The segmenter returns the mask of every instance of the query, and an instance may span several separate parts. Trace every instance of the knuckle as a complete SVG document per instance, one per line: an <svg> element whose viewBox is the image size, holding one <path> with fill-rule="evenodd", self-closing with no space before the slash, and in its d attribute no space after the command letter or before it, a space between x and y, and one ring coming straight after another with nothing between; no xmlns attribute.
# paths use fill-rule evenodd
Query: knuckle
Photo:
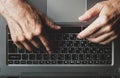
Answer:
<svg viewBox="0 0 120 78"><path fill-rule="evenodd" d="M104 42L99 43L102 45L106 45L106 43Z"/></svg>
<svg viewBox="0 0 120 78"><path fill-rule="evenodd" d="M108 23L109 17L105 15L101 16L101 22L104 26L105 25Z"/></svg>
<svg viewBox="0 0 120 78"><path fill-rule="evenodd" d="M117 35L117 32L115 31L110 32L112 33L112 36Z"/></svg>
<svg viewBox="0 0 120 78"><path fill-rule="evenodd" d="M42 33L42 29L40 27L38 30L37 28L34 34L37 36L41 35Z"/></svg>
<svg viewBox="0 0 120 78"><path fill-rule="evenodd" d="M16 36L17 37L13 37L12 40L14 43L18 43L18 37Z"/></svg>
<svg viewBox="0 0 120 78"><path fill-rule="evenodd" d="M111 26L107 26L109 27L106 27L105 32L109 32L112 31L112 27Z"/></svg>
<svg viewBox="0 0 120 78"><path fill-rule="evenodd" d="M89 14L89 11L86 11L85 15L89 18L93 17L92 16L92 14Z"/></svg>
<svg viewBox="0 0 120 78"><path fill-rule="evenodd" d="M105 15L101 16L101 21L104 25L108 23L109 21L109 16L108 15Z"/></svg>
<svg viewBox="0 0 120 78"><path fill-rule="evenodd" d="M19 36L19 40L20 42L24 42L26 39L24 35L20 35L22 36Z"/></svg>
<svg viewBox="0 0 120 78"><path fill-rule="evenodd" d="M96 43L100 43L100 40L96 39L93 41Z"/></svg>
<svg viewBox="0 0 120 78"><path fill-rule="evenodd" d="M93 39L95 40L91 40L95 43L99 43L101 41L97 39Z"/></svg>
<svg viewBox="0 0 120 78"><path fill-rule="evenodd" d="M27 33L26 35L26 39L31 41L33 38L33 34L31 33Z"/></svg>
<svg viewBox="0 0 120 78"><path fill-rule="evenodd" d="M103 5L103 3L101 2L99 2L95 5L99 7Z"/></svg>

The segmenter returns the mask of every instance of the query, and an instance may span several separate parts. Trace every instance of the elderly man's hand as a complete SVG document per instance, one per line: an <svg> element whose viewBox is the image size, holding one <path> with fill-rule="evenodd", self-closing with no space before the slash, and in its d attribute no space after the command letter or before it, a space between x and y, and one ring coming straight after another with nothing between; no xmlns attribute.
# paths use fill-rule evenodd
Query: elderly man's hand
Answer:
<svg viewBox="0 0 120 78"><path fill-rule="evenodd" d="M81 16L80 15L79 20L83 21L87 21L91 19L96 16L98 16L98 18L84 30L78 34L78 38L81 39L86 38L90 41L95 43L104 44L110 43L112 41L117 38L120 32L120 24L119 26L120 22L120 0L104 0L106 1L100 2L98 3L86 12Z"/></svg>
<svg viewBox="0 0 120 78"><path fill-rule="evenodd" d="M5 6L1 9L4 9L1 13L5 18L7 20L11 35L13 41L16 45L16 46L20 48L24 48L30 51L34 49L35 48L39 48L41 44L43 44L48 52L51 52L52 50L52 49L51 45L47 36L47 33L44 28L43 23L47 26L51 28L56 30L60 29L60 26L55 25L52 21L51 21L44 15L33 8L26 2L24 1L26 0L7 0L7 1L5 0L5 3L2 5Z"/></svg>

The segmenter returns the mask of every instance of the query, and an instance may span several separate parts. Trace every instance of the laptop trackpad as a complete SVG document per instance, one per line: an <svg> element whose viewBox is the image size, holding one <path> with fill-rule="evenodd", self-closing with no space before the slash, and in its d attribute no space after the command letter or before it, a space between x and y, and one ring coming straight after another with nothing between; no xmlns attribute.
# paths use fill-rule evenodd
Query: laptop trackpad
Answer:
<svg viewBox="0 0 120 78"><path fill-rule="evenodd" d="M85 0L47 0L47 13L48 17L49 17L55 22L79 22L78 17L84 13L86 11L87 7L87 1Z"/></svg>

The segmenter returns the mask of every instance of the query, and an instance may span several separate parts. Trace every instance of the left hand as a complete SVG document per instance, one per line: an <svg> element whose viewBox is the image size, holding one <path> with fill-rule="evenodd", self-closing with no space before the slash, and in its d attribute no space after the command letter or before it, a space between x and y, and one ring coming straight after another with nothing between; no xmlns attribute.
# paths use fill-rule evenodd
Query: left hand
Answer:
<svg viewBox="0 0 120 78"><path fill-rule="evenodd" d="M106 44L111 42L118 37L118 36L120 32L120 24L119 26L120 22L120 0L105 0L107 1L103 1L98 3L90 9L83 14L83 15L79 17L79 20L83 21L87 21L91 19L96 16L98 16L96 20L86 28L86 29L79 33L77 37L80 39L86 38L87 39L92 42L102 44Z"/></svg>

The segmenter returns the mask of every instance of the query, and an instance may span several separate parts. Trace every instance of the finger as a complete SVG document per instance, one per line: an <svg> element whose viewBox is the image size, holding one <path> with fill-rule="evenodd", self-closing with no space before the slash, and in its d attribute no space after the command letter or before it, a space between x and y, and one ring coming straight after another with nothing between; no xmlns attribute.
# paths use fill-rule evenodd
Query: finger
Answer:
<svg viewBox="0 0 120 78"><path fill-rule="evenodd" d="M35 49L35 48L30 42L26 40L27 41L20 43L24 45L25 49L28 49L26 50L31 51Z"/></svg>
<svg viewBox="0 0 120 78"><path fill-rule="evenodd" d="M20 49L25 49L25 47L19 42L14 42L15 45Z"/></svg>
<svg viewBox="0 0 120 78"><path fill-rule="evenodd" d="M11 35L12 40L17 47L21 49L22 49L26 48L18 41L18 36L16 35L19 35L21 41L22 36L20 36L22 32L21 28L20 28L18 23L17 22L13 24L12 22L8 22L8 24ZM18 31L19 31L19 32L18 33Z"/></svg>
<svg viewBox="0 0 120 78"><path fill-rule="evenodd" d="M43 17L45 24L46 22L46 25L53 29L57 30L61 29L61 26L60 26L56 24L47 17L46 16L42 14L42 19ZM41 15L40 16L41 18Z"/></svg>
<svg viewBox="0 0 120 78"><path fill-rule="evenodd" d="M16 42L22 44L26 50L27 49L29 51L31 51L36 48L29 42L28 37L29 36L26 37L22 34L20 34L18 38L17 36ZM27 33L26 34L27 36Z"/></svg>
<svg viewBox="0 0 120 78"><path fill-rule="evenodd" d="M95 37L93 38L99 37L99 36L112 31L113 29L111 25L107 25L109 26L106 26L102 28L92 35L90 36L93 37Z"/></svg>
<svg viewBox="0 0 120 78"><path fill-rule="evenodd" d="M30 33L26 33L25 35L25 39L26 38L24 42L27 42L27 47L29 44L29 48L36 49L34 48L39 48L40 44L41 46L40 40L37 36L36 34L33 34L29 32Z"/></svg>
<svg viewBox="0 0 120 78"><path fill-rule="evenodd" d="M109 43L116 39L118 36L116 35L114 36L113 36L107 40L100 43L101 44L103 44L104 45Z"/></svg>
<svg viewBox="0 0 120 78"><path fill-rule="evenodd" d="M101 17L99 17L89 26L81 32L79 33L77 37L80 39L82 39L88 37L92 35L101 28L106 25L106 22L103 21L106 20L102 15Z"/></svg>
<svg viewBox="0 0 120 78"><path fill-rule="evenodd" d="M111 37L116 35L114 32L114 31L110 32L109 32L100 36L96 38L86 38L90 41L96 43L100 43L107 40L111 38Z"/></svg>
<svg viewBox="0 0 120 78"><path fill-rule="evenodd" d="M50 43L50 39L48 42L48 38L44 35L40 35L40 37L39 37L42 43L48 52L49 53L53 52L52 51L52 47Z"/></svg>
<svg viewBox="0 0 120 78"><path fill-rule="evenodd" d="M39 48L42 44L39 38L36 37L32 39L31 42L32 43L34 47Z"/></svg>
<svg viewBox="0 0 120 78"><path fill-rule="evenodd" d="M79 18L80 21L87 21L96 16L99 14L103 6L102 7L100 3L99 3L97 4L87 11L81 16Z"/></svg>

